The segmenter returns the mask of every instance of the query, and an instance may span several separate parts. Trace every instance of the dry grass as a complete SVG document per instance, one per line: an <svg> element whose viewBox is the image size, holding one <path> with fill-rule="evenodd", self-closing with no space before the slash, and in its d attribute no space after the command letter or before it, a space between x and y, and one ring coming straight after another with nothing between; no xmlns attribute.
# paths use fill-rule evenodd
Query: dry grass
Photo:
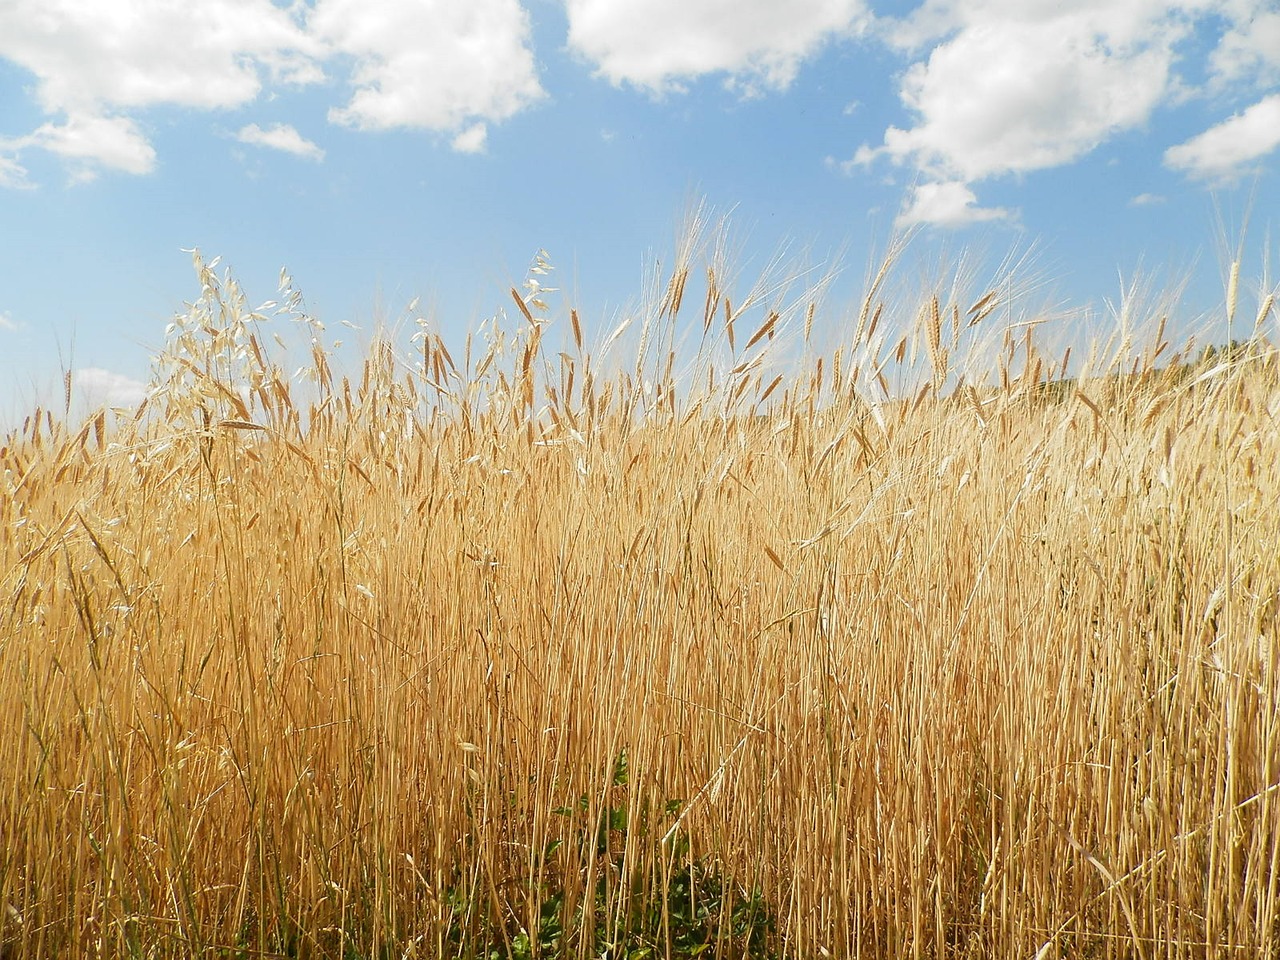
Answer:
<svg viewBox="0 0 1280 960"><path fill-rule="evenodd" d="M517 298L519 331L494 322L456 357L424 325L409 361L378 340L353 381L344 380L291 289L279 306L315 338L302 382L286 374L235 285L198 262L203 295L175 325L146 411L76 426L40 411L3 443L0 512L0 947L5 956L428 957L693 955L699 935L717 957L1280 957L1280 509L1277 357L1261 340L1207 364L1157 367L1158 343L1134 377L1123 349L1098 352L1088 377L1045 392L1052 370L995 286L966 302L927 290L916 303L885 303L882 269L850 327L857 338L825 353L811 346L815 300L769 280L732 300L718 243L704 268L692 243L620 343L639 330L634 366L585 351L579 318L549 324L545 258ZM710 270L695 357L676 338L686 283ZM998 356L988 388L972 375L982 356ZM907 384L902 402L870 403L890 383Z"/></svg>

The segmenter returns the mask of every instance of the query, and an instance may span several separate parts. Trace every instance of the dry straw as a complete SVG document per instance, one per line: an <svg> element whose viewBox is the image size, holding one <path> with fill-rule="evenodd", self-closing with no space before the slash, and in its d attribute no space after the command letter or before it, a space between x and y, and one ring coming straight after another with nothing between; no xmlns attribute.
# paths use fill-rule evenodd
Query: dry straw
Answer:
<svg viewBox="0 0 1280 960"><path fill-rule="evenodd" d="M0 949L4 956L487 957L1259 957L1280 955L1280 551L1277 357L1268 343L1165 362L1159 334L1135 373L1129 354L1094 350L1089 377L1073 380L1033 342L1024 307L1006 281L895 299L887 283L900 249L870 278L851 336L822 357L811 348L815 297L770 277L737 293L719 235L694 240L636 317L646 344L635 363L610 361L631 328L626 321L587 354L583 318L556 326L545 254L525 291L511 290L521 329L487 325L456 366L441 336L421 324L411 363L378 340L357 369L344 367L288 282L279 301L253 312L228 277L196 259L202 297L174 324L144 411L75 425L39 410L0 446L0 836ZM263 332L291 321L305 343L301 377ZM704 300L700 347L682 344L685 297ZM905 348L920 317L931 368L915 370Z"/></svg>

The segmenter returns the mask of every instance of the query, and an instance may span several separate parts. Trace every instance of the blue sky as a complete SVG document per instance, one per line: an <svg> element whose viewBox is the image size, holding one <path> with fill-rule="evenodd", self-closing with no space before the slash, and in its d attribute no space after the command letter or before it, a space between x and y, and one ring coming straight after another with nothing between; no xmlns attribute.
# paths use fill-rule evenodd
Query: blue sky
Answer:
<svg viewBox="0 0 1280 960"><path fill-rule="evenodd" d="M1142 265L1168 286L1188 275L1187 315L1220 299L1223 250L1250 217L1242 269L1252 303L1271 289L1266 238L1280 200L1280 13L1276 0L923 0L342 0L0 0L0 420L48 397L67 366L95 400L135 402L171 315L199 293L185 247L224 258L255 302L274 298L280 269L287 266L311 311L330 327L399 318L412 299L451 338L502 308L539 248L590 332L606 332L640 292L645 263L669 257L682 215L698 197L731 216L747 277L785 243L819 263L842 251L846 270L833 286L826 325L844 322L869 260L895 229L917 229L910 255L931 263L947 251L980 250L996 262L1010 250L1034 249L1053 304L1085 307L1115 296Z"/></svg>

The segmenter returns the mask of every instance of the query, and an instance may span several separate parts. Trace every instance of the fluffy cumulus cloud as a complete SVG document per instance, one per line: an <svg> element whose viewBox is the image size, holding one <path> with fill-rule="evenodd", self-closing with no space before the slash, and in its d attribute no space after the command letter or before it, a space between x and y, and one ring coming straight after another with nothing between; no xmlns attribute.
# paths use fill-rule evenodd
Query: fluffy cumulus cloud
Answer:
<svg viewBox="0 0 1280 960"><path fill-rule="evenodd" d="M487 126L483 123L475 123L459 133L453 138L452 145L455 150L464 153L479 153L484 152L487 139Z"/></svg>
<svg viewBox="0 0 1280 960"><path fill-rule="evenodd" d="M281 83L309 83L323 76L314 57L321 49L289 12L267 0L205 0L197 5L181 0L8 0L0 5L0 55L33 74L35 99L51 120L27 135L0 129L8 165L15 165L18 152L37 147L76 161L80 179L91 175L95 166L137 174L151 171L156 155L131 112L161 103L203 109L238 107L258 97L264 78Z"/></svg>
<svg viewBox="0 0 1280 960"><path fill-rule="evenodd" d="M203 0L198 5L181 0L8 0L0 6L0 54L35 74L37 100L48 113L91 114L161 104L175 104L202 108L233 107L253 99L261 88L263 71L278 80L310 81L320 76L312 56L319 48L289 13L268 0Z"/></svg>
<svg viewBox="0 0 1280 960"><path fill-rule="evenodd" d="M134 174L144 174L153 171L156 161L155 151L132 119L121 116L106 117L89 114L72 113L64 123L45 123L32 133L5 142L10 149L19 150L35 147L49 151L76 163L76 179L84 180L93 178L95 164Z"/></svg>
<svg viewBox="0 0 1280 960"><path fill-rule="evenodd" d="M964 182L958 181L921 183L911 189L907 201L897 219L898 226L909 226L923 224L951 227L979 222L1014 219L1014 212L1006 208L986 208L979 205L975 194Z"/></svg>
<svg viewBox="0 0 1280 960"><path fill-rule="evenodd" d="M910 209L922 220L946 225L990 218L965 185L1002 175L1023 173L1071 163L1117 132L1142 125L1171 89L1177 45L1189 31L1187 19L1176 6L1151 0L1085 0L1070 4L1016 0L928 0L910 19L888 25L888 42L909 54L923 54L904 72L898 94L916 122L910 127L889 126L879 147L864 145L854 156L855 163L868 165L880 157L915 167L930 182L917 187Z"/></svg>
<svg viewBox="0 0 1280 960"><path fill-rule="evenodd" d="M531 48L529 17L519 0L319 0L283 4L269 0L4 0L0 5L0 56L31 73L33 97L48 119L33 131L0 129L0 187L29 186L23 151L47 149L71 161L74 179L90 179L100 168L144 175L158 162L140 113L159 104L203 110L244 108L283 88L317 84L331 71L353 91L347 104L333 108L330 120L361 129L420 128L448 134L459 151L483 150L488 123L504 120L543 96ZM324 151L286 125L247 125L239 131L243 141L319 160Z"/></svg>
<svg viewBox="0 0 1280 960"><path fill-rule="evenodd" d="M317 161L324 160L324 151L318 145L302 136L291 124L276 124L265 129L256 124L250 124L241 128L236 135L238 141L251 145L260 146L284 152L306 159Z"/></svg>
<svg viewBox="0 0 1280 960"><path fill-rule="evenodd" d="M530 19L518 0L352 0L318 0L307 22L315 37L355 60L352 78L355 90L348 103L329 112L333 121L361 129L419 128L463 135L461 149L476 149L476 134L465 135L477 120L503 121L543 96L530 43Z"/></svg>
<svg viewBox="0 0 1280 960"><path fill-rule="evenodd" d="M657 93L679 89L682 81L708 74L723 73L746 94L787 87L794 78L801 62L832 37L860 32L866 18L865 4L860 0L711 0L567 0L570 49L594 65L599 75L615 84L630 83Z"/></svg>
<svg viewBox="0 0 1280 960"><path fill-rule="evenodd" d="M1280 82L1280 11L1272 0L1228 0L1224 3L1226 28L1210 58L1213 82L1218 87L1240 82L1253 83L1262 86L1273 86Z"/></svg>
<svg viewBox="0 0 1280 960"><path fill-rule="evenodd" d="M902 216L908 222L952 225L1015 218L1016 212L979 203L982 183L1073 163L1121 133L1148 129L1161 109L1212 109L1203 132L1179 145L1163 144L1165 165L1193 179L1222 182L1254 168L1280 146L1280 10L1272 0L918 0L900 17L874 17L870 0L561 0L567 17L567 49L603 81L657 95L679 93L698 77L715 76L744 97L785 91L806 61L841 38L862 37L862 49L898 58L893 75L904 118L874 131L841 167L847 171L886 164L907 168L913 179ZM42 150L63 158L74 180L90 180L104 169L146 175L160 162L148 136L148 108L164 105L197 111L269 109L275 93L325 81L331 122L356 130L423 129L460 153L483 153L493 127L546 98L534 53L528 0L66 0L0 0L0 56L31 75L23 81L43 115L26 129L0 129L0 188L32 187L27 153ZM243 116L235 122L238 140L305 159L323 160L323 147L286 123Z"/></svg>
<svg viewBox="0 0 1280 960"><path fill-rule="evenodd" d="M1112 45L1098 30L1099 22L1070 7L1072 12L1040 21L982 23L935 47L927 61L913 65L906 73L901 90L902 100L922 121L911 129L890 128L886 131L883 150L896 159L915 158L922 167L974 181L999 173L1028 171L1060 165L1078 158L1116 131L1143 123L1168 87L1173 43Z"/></svg>
<svg viewBox="0 0 1280 960"><path fill-rule="evenodd" d="M1198 178L1219 181L1231 179L1247 171L1249 166L1280 147L1280 94L1271 94L1239 113L1181 144L1169 148L1164 155L1165 165Z"/></svg>
<svg viewBox="0 0 1280 960"><path fill-rule="evenodd" d="M1230 101L1243 90L1273 87L1280 78L1280 14L1272 0L1079 0L1068 5L1052 0L926 0L909 17L877 21L878 36L908 59L897 91L912 123L887 127L879 144L860 146L844 170L885 160L914 168L924 181L910 195L904 216L916 221L951 225L995 218L976 202L971 186L993 178L1072 164L1118 133L1145 128L1157 110L1208 94ZM1224 177L1275 148L1280 137L1276 98L1270 97L1165 154L1166 165L1199 177ZM1190 84L1187 73L1206 77L1200 89Z"/></svg>

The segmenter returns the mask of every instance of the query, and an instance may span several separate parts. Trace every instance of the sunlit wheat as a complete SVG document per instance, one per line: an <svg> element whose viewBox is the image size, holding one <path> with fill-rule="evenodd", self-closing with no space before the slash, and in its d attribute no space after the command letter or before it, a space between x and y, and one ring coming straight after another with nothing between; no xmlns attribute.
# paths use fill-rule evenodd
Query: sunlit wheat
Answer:
<svg viewBox="0 0 1280 960"><path fill-rule="evenodd" d="M547 253L497 317L461 347L420 321L406 350L376 338L359 368L345 367L285 276L279 300L252 311L231 278L196 258L201 297L175 322L144 409L76 424L39 409L0 446L0 951L6 957L786 956L791 957L1274 957L1280 955L1280 429L1276 352L1261 335L1245 347L1167 356L1158 333L1134 370L1130 343L1093 351L1087 376L1069 382L1005 280L893 299L893 256L874 272L845 339L822 352L823 315L775 275L735 294L719 235L682 245L676 273L618 321L558 314Z"/></svg>

